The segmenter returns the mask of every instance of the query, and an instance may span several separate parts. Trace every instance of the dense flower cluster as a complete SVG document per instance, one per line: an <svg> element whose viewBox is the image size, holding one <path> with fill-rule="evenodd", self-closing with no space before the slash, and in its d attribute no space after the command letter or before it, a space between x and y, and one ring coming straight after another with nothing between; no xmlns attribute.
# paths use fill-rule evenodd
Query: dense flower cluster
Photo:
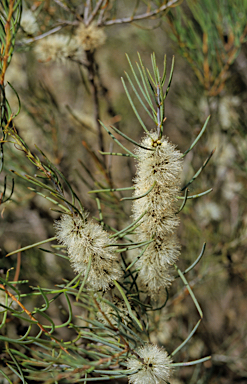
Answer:
<svg viewBox="0 0 247 384"><path fill-rule="evenodd" d="M76 32L76 37L78 42L82 47L85 51L93 51L100 46L103 45L106 39L106 36L102 28L98 27L93 23L92 23L87 27L83 24L81 24L78 28Z"/></svg>
<svg viewBox="0 0 247 384"><path fill-rule="evenodd" d="M159 139L155 132L145 136L141 143L142 148L138 147L137 153L138 157L137 172L135 180L135 188L134 197L142 196L150 190L150 192L145 196L135 200L132 208L135 221L146 211L137 230L138 241L143 241L153 239L143 256L139 259L136 265L139 270L139 278L141 282L146 288L149 294L153 297L162 288L166 287L171 283L172 279L169 272L170 268L175 262L179 255L180 249L175 231L179 223L179 219L176 215L176 197L180 188L180 177L182 169L181 154L174 145L168 142L165 138Z"/></svg>
<svg viewBox="0 0 247 384"><path fill-rule="evenodd" d="M35 52L39 60L43 62L52 61L63 61L70 57L74 57L81 53L77 42L77 40L67 35L57 34L53 35L49 36L38 41L35 47Z"/></svg>
<svg viewBox="0 0 247 384"><path fill-rule="evenodd" d="M121 277L122 273L118 260L118 253L116 253L116 247L112 247L113 240L110 239L108 233L102 229L100 225L90 220L84 220L79 216L74 215L72 216L63 214L60 221L55 222L56 233L58 241L67 247L71 265L76 273L80 273L82 278L87 272L90 261L92 263L88 274L87 283L89 287L95 290L104 290L108 289L112 282L119 279Z"/></svg>
<svg viewBox="0 0 247 384"><path fill-rule="evenodd" d="M165 350L160 348L155 345L147 344L136 351L140 358L132 357L128 359L127 364L128 369L131 369L139 371L129 376L129 383L136 384L164 384L168 382L171 374L172 369L171 364L172 361L168 354Z"/></svg>

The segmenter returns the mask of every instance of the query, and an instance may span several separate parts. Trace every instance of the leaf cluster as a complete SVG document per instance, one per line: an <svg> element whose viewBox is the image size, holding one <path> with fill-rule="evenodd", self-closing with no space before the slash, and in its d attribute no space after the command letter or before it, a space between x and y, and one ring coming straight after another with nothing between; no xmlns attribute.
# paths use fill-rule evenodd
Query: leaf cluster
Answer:
<svg viewBox="0 0 247 384"><path fill-rule="evenodd" d="M237 58L242 44L246 41L247 31L245 15L247 11L247 0L230 1L218 0L213 3L209 0L202 1L186 0L187 7L178 7L173 10L169 10L166 16L166 20L170 26L170 36L178 43L180 52L184 56L191 66L198 79L203 86L209 96L214 96L218 95L224 86L225 82L228 77L228 72L229 68Z"/></svg>

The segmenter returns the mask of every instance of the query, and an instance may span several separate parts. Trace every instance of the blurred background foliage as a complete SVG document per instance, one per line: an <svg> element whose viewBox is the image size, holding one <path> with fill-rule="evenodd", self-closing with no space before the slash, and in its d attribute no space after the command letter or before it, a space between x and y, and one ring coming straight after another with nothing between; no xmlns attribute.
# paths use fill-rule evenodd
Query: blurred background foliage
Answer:
<svg viewBox="0 0 247 384"><path fill-rule="evenodd" d="M98 116L106 126L113 125L138 142L142 136L142 129L129 105L120 79L129 68L125 53L135 62L139 51L144 62L149 62L151 53L155 52L158 65L162 65L164 54L167 54L168 70L175 54L175 68L171 87L165 108L165 134L183 152L188 148L199 132L207 117L211 115L208 127L198 144L184 160L183 185L191 178L215 147L215 153L204 171L189 188L190 194L199 193L212 187L214 191L200 199L189 200L181 213L179 232L182 249L179 265L182 270L187 268L199 254L204 240L208 243L203 258L190 274L190 281L204 312L204 319L196 334L180 353L179 359L183 362L188 356L195 359L208 354L212 354L212 360L201 365L178 369L170 384L245 383L247 376L246 300L247 200L247 68L246 21L247 1L206 1L188 0L174 4L172 9L144 19L115 23L108 21L140 14L162 6L164 1L123 1L104 1L107 8L104 30L107 36L105 44L96 51L93 58L99 105ZM5 78L14 87L20 98L22 109L15 122L18 131L33 152L38 153L36 144L64 174L80 197L83 204L92 215L98 216L95 195L88 195L89 190L110 186L127 187L131 185L135 172L135 163L127 158L100 156L98 140L99 129L94 104L94 87L90 81L89 70L78 62L68 59L62 62L39 62L34 49L38 41L21 27L16 38L15 52ZM6 254L18 248L54 236L53 222L60 215L52 210L52 204L29 189L30 184L15 175L15 187L12 199L1 207L0 243L1 247L0 269L3 276L9 268L20 266L19 280L27 279L26 290L33 285L52 287L63 279L74 278L67 261L62 262L51 253L43 252L36 248L5 259ZM151 333L152 341L160 343L170 350L187 337L187 330L192 329L196 314L179 282L174 282L168 304L162 312L154 312L153 321L158 330ZM62 29L56 33L72 34L83 9L82 1L25 1L25 7L35 13L39 30L34 35L39 36L54 28ZM14 146L6 145L4 168L0 178L2 186L7 175L7 196L11 189L12 169L19 173L35 174L35 169ZM130 203L120 203L118 194L101 197L102 209L109 225L122 228L129 223ZM7 85L6 95L13 112L18 111L18 102L15 92ZM52 315L62 321L65 302L58 300L50 310ZM107 136L103 133L104 151L118 151ZM153 128L140 108L140 113L149 129ZM122 137L116 134L117 139L124 143ZM12 333L18 332L12 323Z"/></svg>

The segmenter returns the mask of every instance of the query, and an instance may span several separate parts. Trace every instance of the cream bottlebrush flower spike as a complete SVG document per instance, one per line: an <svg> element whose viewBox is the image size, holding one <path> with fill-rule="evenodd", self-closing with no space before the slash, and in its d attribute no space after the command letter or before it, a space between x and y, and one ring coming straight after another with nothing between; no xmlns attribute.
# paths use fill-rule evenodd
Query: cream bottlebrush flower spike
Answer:
<svg viewBox="0 0 247 384"><path fill-rule="evenodd" d="M142 140L141 145L150 150L139 147L136 152L138 157L137 172L135 179L135 188L134 197L137 197L152 189L147 195L139 199L135 200L132 207L134 220L138 219L142 213L146 212L137 229L138 242L153 238L153 242L148 247L145 253L138 261L136 266L139 271L139 278L141 282L146 288L149 294L153 296L171 283L172 279L169 272L170 268L176 261L180 252L180 248L175 231L179 223L179 219L176 215L176 197L180 189L180 178L182 167L181 153L170 143L164 138L159 139L157 133L150 133Z"/></svg>
<svg viewBox="0 0 247 384"><path fill-rule="evenodd" d="M128 359L127 364L127 368L139 371L129 376L129 383L136 384L166 384L169 380L170 376L172 372L172 367L171 365L172 361L168 354L165 350L160 348L155 345L148 344L140 348L135 352L139 355L140 359L139 361L136 357L132 357Z"/></svg>
<svg viewBox="0 0 247 384"><path fill-rule="evenodd" d="M87 283L89 287L95 290L107 290L114 280L118 280L122 275L122 271L119 262L118 253L116 253L116 247L109 246L114 242L111 238L110 240L108 233L98 224L90 220L88 221L85 214L83 219L77 215L67 215L63 214L60 221L56 221L55 225L57 238L59 242L66 246L68 250L68 254L72 267L76 273L81 273L81 277L85 276L87 272L90 262L91 264L87 279Z"/></svg>

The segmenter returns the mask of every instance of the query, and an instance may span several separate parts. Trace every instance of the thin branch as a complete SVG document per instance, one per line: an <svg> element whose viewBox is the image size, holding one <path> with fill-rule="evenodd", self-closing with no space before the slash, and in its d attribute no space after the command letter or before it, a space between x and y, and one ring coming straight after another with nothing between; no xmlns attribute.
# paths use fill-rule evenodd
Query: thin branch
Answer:
<svg viewBox="0 0 247 384"><path fill-rule="evenodd" d="M14 278L14 282L15 281L17 282L19 278L21 263L21 252L18 252L17 257L17 261L16 270ZM14 286L17 284L13 284Z"/></svg>
<svg viewBox="0 0 247 384"><path fill-rule="evenodd" d="M119 19L111 20L103 22L103 25L112 25L116 24L129 23L138 20L142 20L156 15L166 10L174 5L179 1L177 0L170 0L168 3L163 5L159 8L155 10L139 15L132 16Z"/></svg>
<svg viewBox="0 0 247 384"><path fill-rule="evenodd" d="M61 26L58 26L42 34L35 37L33 37L29 39L25 39L20 43L17 45L23 45L28 44L46 37L52 34L57 32L63 28L63 25L59 25Z"/></svg>
<svg viewBox="0 0 247 384"><path fill-rule="evenodd" d="M4 83L4 79L6 70L8 65L8 61L10 53L11 41L11 26L10 24L13 13L14 12L13 7L14 5L13 0L10 0L9 3L9 13L6 22L5 26L6 38L6 45L4 51L3 62L1 76L0 80L0 84L3 85Z"/></svg>
<svg viewBox="0 0 247 384"><path fill-rule="evenodd" d="M103 0L99 0L91 14L88 18L85 23L85 26L89 26L90 24L93 20L103 3L105 1Z"/></svg>
<svg viewBox="0 0 247 384"><path fill-rule="evenodd" d="M71 12L71 10L64 4L59 0L53 0L54 2L58 4L58 5L64 9L69 12Z"/></svg>
<svg viewBox="0 0 247 384"><path fill-rule="evenodd" d="M91 0L87 0L86 3L84 10L84 22L86 25L88 17L91 7Z"/></svg>
<svg viewBox="0 0 247 384"><path fill-rule="evenodd" d="M105 0L105 2L103 6L100 11L98 20L97 24L98 26L102 24L102 19L103 21L104 14L106 10L106 6L105 5L108 0Z"/></svg>
<svg viewBox="0 0 247 384"><path fill-rule="evenodd" d="M19 305L22 309L30 318L42 331L44 333L52 340L59 345L62 350L68 354L70 354L69 353L66 348L63 347L48 331L33 317L31 312L14 296L11 292L6 289L4 285L0 284L0 288L4 290L9 297Z"/></svg>
<svg viewBox="0 0 247 384"><path fill-rule="evenodd" d="M101 126L99 122L100 118L99 109L99 100L98 89L97 85L95 81L96 74L95 70L95 66L94 53L90 51L86 51L87 59L89 63L88 67L89 77L90 82L91 82L93 94L94 110L94 117L97 125L98 133L98 143L100 151L104 152L104 142L102 130ZM105 159L104 156L103 159Z"/></svg>

